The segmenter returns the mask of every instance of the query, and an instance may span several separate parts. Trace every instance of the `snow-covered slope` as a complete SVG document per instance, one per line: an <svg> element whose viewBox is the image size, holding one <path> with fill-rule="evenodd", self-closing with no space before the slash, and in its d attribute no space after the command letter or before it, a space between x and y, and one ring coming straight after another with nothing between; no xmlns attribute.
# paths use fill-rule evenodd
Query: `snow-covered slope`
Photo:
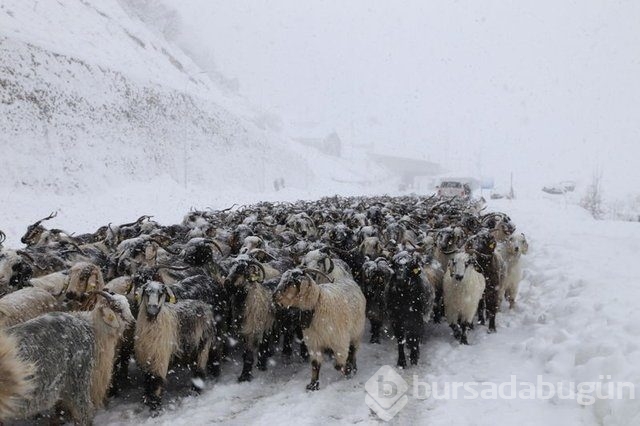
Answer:
<svg viewBox="0 0 640 426"><path fill-rule="evenodd" d="M307 161L312 154L294 147L288 139L260 128L247 118L252 112L242 99L233 98L220 89L182 52L136 18L129 16L117 0L49 2L10 1L0 3L0 146L7 161L0 177L0 187L10 191L52 192L59 195L111 191L133 182L151 182L147 189L157 191L154 179L166 179L187 189L190 185L212 193L219 189L264 192L271 189L274 178L284 177L288 185L301 190L318 184L316 160ZM330 163L329 174L342 168Z"/></svg>
<svg viewBox="0 0 640 426"><path fill-rule="evenodd" d="M0 54L3 59L0 65L0 143L12 159L0 178L0 186L12 188L37 187L59 193L104 189L130 180L145 181L165 175L182 184L199 183L212 187L223 182L230 187L263 190L266 182L286 173L297 174L296 183L304 187L313 177L304 160L289 149L287 141L258 129L251 123L238 118L217 104L215 87L205 78L198 78L198 69L188 58L146 29L142 23L129 18L114 0L94 2L85 1L61 2L3 2L0 11Z"/></svg>

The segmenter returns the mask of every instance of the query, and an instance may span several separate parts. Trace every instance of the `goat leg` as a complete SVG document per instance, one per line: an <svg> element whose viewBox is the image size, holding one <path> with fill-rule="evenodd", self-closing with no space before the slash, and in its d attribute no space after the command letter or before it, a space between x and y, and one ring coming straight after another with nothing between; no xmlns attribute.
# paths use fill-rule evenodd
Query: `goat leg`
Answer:
<svg viewBox="0 0 640 426"><path fill-rule="evenodd" d="M145 393L143 397L143 401L152 411L156 411L161 407L162 395L163 395L166 382L166 380L162 377L157 376L151 373L145 373Z"/></svg>
<svg viewBox="0 0 640 426"><path fill-rule="evenodd" d="M243 354L243 369L241 374L238 378L239 382L251 381L253 377L251 372L253 367L254 357L253 348L249 348L246 344Z"/></svg>
<svg viewBox="0 0 640 426"><path fill-rule="evenodd" d="M371 336L370 343L374 343L379 344L380 342L380 332L382 325L382 321L381 321L377 319L372 319L370 320L371 328Z"/></svg>
<svg viewBox="0 0 640 426"><path fill-rule="evenodd" d="M485 304L486 290L485 293L480 299L477 310L478 322L481 325L485 325Z"/></svg>
<svg viewBox="0 0 640 426"><path fill-rule="evenodd" d="M420 340L419 336L412 336L408 337L407 342L409 347L410 353L410 361L411 365L417 365L418 363L420 353L419 350L419 340Z"/></svg>
<svg viewBox="0 0 640 426"><path fill-rule="evenodd" d="M258 351L258 358L256 366L257 366L258 370L263 371L267 371L267 363L268 359L271 355L271 348L269 336L265 335L260 343Z"/></svg>
<svg viewBox="0 0 640 426"><path fill-rule="evenodd" d="M348 378L352 377L357 371L356 356L356 349L354 345L350 343L349 351L344 371L345 376Z"/></svg>
<svg viewBox="0 0 640 426"><path fill-rule="evenodd" d="M321 365L319 361L313 359L311 363L312 367L312 376L311 381L306 387L307 390L311 391L315 391L319 389L319 374Z"/></svg>
<svg viewBox="0 0 640 426"><path fill-rule="evenodd" d="M404 347L404 336L402 339L398 338L398 357L397 366L401 368L406 368L407 365L405 356Z"/></svg>

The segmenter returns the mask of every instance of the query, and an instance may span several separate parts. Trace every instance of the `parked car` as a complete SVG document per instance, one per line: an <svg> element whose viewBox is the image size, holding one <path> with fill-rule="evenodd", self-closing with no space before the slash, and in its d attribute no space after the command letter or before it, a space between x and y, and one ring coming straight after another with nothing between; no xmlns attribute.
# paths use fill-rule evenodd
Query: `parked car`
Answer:
<svg viewBox="0 0 640 426"><path fill-rule="evenodd" d="M567 192L572 192L575 190L576 184L574 181L563 181L561 182L543 187L542 191L547 193L556 195L563 194Z"/></svg>

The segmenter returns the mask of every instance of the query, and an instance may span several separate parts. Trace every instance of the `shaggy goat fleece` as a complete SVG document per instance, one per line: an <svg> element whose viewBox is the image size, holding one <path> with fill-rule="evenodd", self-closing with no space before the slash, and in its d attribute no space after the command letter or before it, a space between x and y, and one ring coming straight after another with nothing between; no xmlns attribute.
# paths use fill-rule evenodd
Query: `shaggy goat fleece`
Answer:
<svg viewBox="0 0 640 426"><path fill-rule="evenodd" d="M35 365L20 358L18 348L18 343L16 339L0 330L0 421L12 418L17 414L24 403L25 398L33 391L34 385L28 378L35 372Z"/></svg>
<svg viewBox="0 0 640 426"><path fill-rule="evenodd" d="M445 315L449 324L468 323L472 323L478 307L478 304L484 292L485 286L485 280L482 274L476 271L471 264L465 270L463 280L457 280L447 271L444 278L443 284Z"/></svg>
<svg viewBox="0 0 640 426"><path fill-rule="evenodd" d="M301 295L301 301L300 308L308 310L314 310L313 318L308 328L303 330L304 340L308 347L311 359L318 362L322 361L324 350L331 349L334 353L337 365L345 365L348 356L349 346L353 345L356 350L359 348L364 330L365 320L366 300L359 287L354 283L338 282L312 285L307 288L306 294Z"/></svg>
<svg viewBox="0 0 640 426"><path fill-rule="evenodd" d="M10 327L37 317L43 314L57 310L58 306L56 299L48 292L42 289L33 287L28 287L6 295L0 299L0 327Z"/></svg>
<svg viewBox="0 0 640 426"><path fill-rule="evenodd" d="M13 337L17 355L12 362L19 367L17 372L24 371L26 365L33 364L33 376L31 392L18 394L22 397L10 406L15 410L9 418L28 418L40 412L52 409L59 402L69 411L76 422L84 424L90 422L94 412L94 406L90 394L90 385L95 364L95 337L93 328L89 322L77 316L64 313L54 312L7 329L6 332ZM15 394L16 390L3 385L3 393Z"/></svg>

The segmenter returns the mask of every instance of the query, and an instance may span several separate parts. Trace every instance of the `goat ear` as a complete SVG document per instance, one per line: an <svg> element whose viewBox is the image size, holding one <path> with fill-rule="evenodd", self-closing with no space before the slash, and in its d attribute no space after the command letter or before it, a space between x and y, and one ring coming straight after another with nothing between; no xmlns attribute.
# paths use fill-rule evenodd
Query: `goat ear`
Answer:
<svg viewBox="0 0 640 426"><path fill-rule="evenodd" d="M170 304L174 304L178 302L174 293L169 286L165 286L166 291L168 295L168 300Z"/></svg>
<svg viewBox="0 0 640 426"><path fill-rule="evenodd" d="M334 267L334 263L331 257L327 256L324 261L325 263L325 271L328 275L329 274L333 271ZM328 261L328 266L327 264Z"/></svg>
<svg viewBox="0 0 640 426"><path fill-rule="evenodd" d="M134 298L135 302L139 304L141 302L144 292L146 288L146 284L134 290ZM135 284L133 284L133 285L135 289Z"/></svg>
<svg viewBox="0 0 640 426"><path fill-rule="evenodd" d="M118 328L120 325L118 320L118 316L114 311L109 308L105 306L101 306L103 307L100 307L102 320L109 326L113 328Z"/></svg>

